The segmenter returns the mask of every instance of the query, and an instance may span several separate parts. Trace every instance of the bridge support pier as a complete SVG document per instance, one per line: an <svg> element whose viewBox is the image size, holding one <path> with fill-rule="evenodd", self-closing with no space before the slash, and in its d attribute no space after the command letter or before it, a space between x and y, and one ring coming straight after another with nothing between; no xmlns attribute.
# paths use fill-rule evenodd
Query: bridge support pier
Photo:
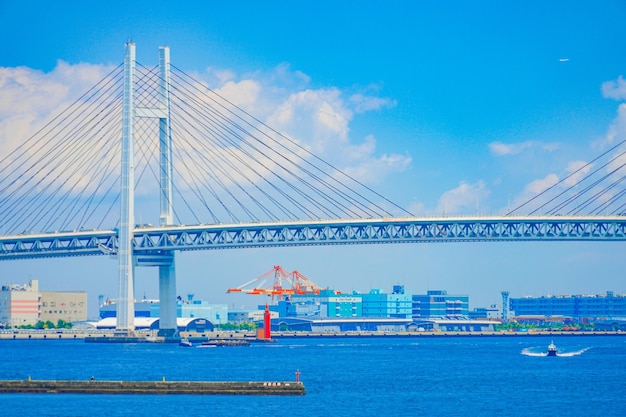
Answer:
<svg viewBox="0 0 626 417"><path fill-rule="evenodd" d="M160 319L158 335L167 338L165 339L178 337L177 319L176 284L175 265L173 255L171 265L159 265L159 288L160 310Z"/></svg>

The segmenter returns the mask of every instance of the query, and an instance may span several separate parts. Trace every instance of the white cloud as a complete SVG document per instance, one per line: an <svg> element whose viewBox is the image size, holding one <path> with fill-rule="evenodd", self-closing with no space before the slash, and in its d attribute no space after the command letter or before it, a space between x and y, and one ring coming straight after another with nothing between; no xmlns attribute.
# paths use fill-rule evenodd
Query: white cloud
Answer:
<svg viewBox="0 0 626 417"><path fill-rule="evenodd" d="M534 195L538 194L555 185L559 181L559 177L556 174L552 173L543 178L537 179L528 184L525 188L525 192L530 193L528 194Z"/></svg>
<svg viewBox="0 0 626 417"><path fill-rule="evenodd" d="M376 140L372 134L360 140L350 137L350 126L356 114L388 108L395 106L396 102L388 98L376 96L379 90L378 86L366 86L363 91L345 91L334 87L317 89L310 88L310 78L302 72L291 70L288 64L283 63L270 71L260 71L243 75L240 80L237 75L231 72L210 68L206 76L218 85L215 89L218 93L233 102L278 131L285 134L311 152L350 174L360 181L382 181L388 173L404 171L411 164L411 156L395 154L376 155Z"/></svg>
<svg viewBox="0 0 626 417"><path fill-rule="evenodd" d="M349 124L352 119L352 113L343 103L341 93L338 89L306 90L292 93L276 106L274 112L267 117L267 124L282 132L286 132L290 137L297 138L300 142L308 145L313 153L322 156L328 155L330 150L337 151L339 144L349 144Z"/></svg>
<svg viewBox="0 0 626 417"><path fill-rule="evenodd" d="M238 82L232 81L227 81L218 91L220 95L229 99L229 101L239 107L246 108L252 111L255 103L258 102L258 98L262 91L262 87L257 81L247 79Z"/></svg>
<svg viewBox="0 0 626 417"><path fill-rule="evenodd" d="M533 199L538 195L559 182L559 178L557 174L552 173L545 175L545 177L533 180L525 186L523 191L511 202L509 207L507 207L506 211L513 210L517 208L521 209L515 213L518 214L529 212L536 208L543 203L546 199Z"/></svg>
<svg viewBox="0 0 626 417"><path fill-rule="evenodd" d="M609 128L604 140L599 144L599 148L601 149L604 147L612 145L613 143L622 141L626 134L626 104L624 102L618 106L617 115L609 127Z"/></svg>
<svg viewBox="0 0 626 417"><path fill-rule="evenodd" d="M271 71L240 75L228 70L211 69L205 73L192 75L199 83L208 85L219 94L300 145L363 183L381 183L389 174L405 170L411 165L411 156L401 154L379 153L374 135L357 138L351 136L350 128L354 115L360 112L373 111L393 105L393 101L364 93L346 92L337 88L313 89L306 74L296 71L291 71L287 65L280 65ZM87 64L70 65L60 61L53 71L46 73L28 68L0 68L0 153L15 149L45 121L75 100L114 68ZM269 159L265 164L235 165L237 161L251 156L234 147L227 153L221 153L219 157L227 155L221 172L228 172L231 177L223 179L225 186L246 176L257 178L261 175L279 175L282 161ZM183 173L187 170L177 162L179 187L186 188L184 181L203 181L196 176L208 173ZM141 185L142 195L151 196L154 189ZM311 158L303 149L296 149L300 158ZM88 178L68 179L68 187ZM218 157L206 149L204 156L209 159ZM58 166L64 163L63 158L55 158ZM289 141L278 135L278 143ZM138 153L148 153L147 148L141 148ZM261 150L249 150L253 155ZM98 147L92 147L93 152L99 151ZM178 145L192 147L191 143ZM237 171L228 168L237 165ZM206 97L197 96L203 101ZM218 169L213 163L212 169ZM155 183L148 187L157 187Z"/></svg>
<svg viewBox="0 0 626 417"><path fill-rule="evenodd" d="M0 67L0 150L3 154L21 144L37 130L46 119L67 106L103 78L113 68L99 65L81 64L71 65L59 60L55 69L48 73L24 67Z"/></svg>
<svg viewBox="0 0 626 417"><path fill-rule="evenodd" d="M587 165L587 162L583 161L571 161L566 168L566 172L568 173L568 177L563 181L563 185L567 187L572 187L579 183L589 172L593 166L593 164Z"/></svg>
<svg viewBox="0 0 626 417"><path fill-rule="evenodd" d="M452 214L464 214L475 213L477 209L481 211L480 204L490 195L490 191L482 180L480 180L472 184L465 182L461 182L458 187L445 192L440 198L436 209L437 213Z"/></svg>
<svg viewBox="0 0 626 417"><path fill-rule="evenodd" d="M237 75L233 71L226 69L220 69L209 67L206 71L207 74L212 74L218 84L218 85L222 85L226 83L235 79ZM193 77L196 78L198 77Z"/></svg>
<svg viewBox="0 0 626 417"><path fill-rule="evenodd" d="M488 146L491 153L496 156L517 155L529 149L539 149L546 152L551 152L556 150L560 147L558 143L546 143L538 141L528 141L517 143L511 143L507 144L499 141L495 141L490 143Z"/></svg>
<svg viewBox="0 0 626 417"><path fill-rule="evenodd" d="M622 100L626 99L626 82L620 74L617 80L609 81L603 83L601 87L602 95L606 98L610 98L616 100Z"/></svg>
<svg viewBox="0 0 626 417"><path fill-rule="evenodd" d="M350 96L349 101L354 108L355 113L363 113L368 111L377 110L383 108L387 108L394 107L397 103L397 101L386 98L369 96L359 93Z"/></svg>
<svg viewBox="0 0 626 417"><path fill-rule="evenodd" d="M615 155L613 160L607 165L606 170L607 172L611 172L615 171L616 172L621 169L623 170L626 166L626 154L618 154L616 155ZM623 171L618 174L623 175ZM623 153L624 149L622 149Z"/></svg>

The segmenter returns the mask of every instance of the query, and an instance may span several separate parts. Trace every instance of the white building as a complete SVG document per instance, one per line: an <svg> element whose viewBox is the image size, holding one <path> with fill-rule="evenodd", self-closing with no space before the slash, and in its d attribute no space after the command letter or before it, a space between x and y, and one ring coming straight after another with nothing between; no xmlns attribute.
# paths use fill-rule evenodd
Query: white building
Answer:
<svg viewBox="0 0 626 417"><path fill-rule="evenodd" d="M6 327L33 326L40 322L50 321L56 325L60 319L69 322L84 321L87 317L87 294L83 292L73 292L65 291L45 292L39 291L38 280L32 280L27 284L23 285L9 284L2 286L0 292L0 327Z"/></svg>
<svg viewBox="0 0 626 417"><path fill-rule="evenodd" d="M40 295L37 280L31 280L27 285L19 285L11 284L2 286L0 292L0 326L7 327L13 327L25 325L35 325L39 320L39 309Z"/></svg>
<svg viewBox="0 0 626 417"><path fill-rule="evenodd" d="M39 321L45 322L50 321L56 325L60 319L70 323L74 322L83 321L87 320L87 293L83 292L53 291L55 292L40 292Z"/></svg>

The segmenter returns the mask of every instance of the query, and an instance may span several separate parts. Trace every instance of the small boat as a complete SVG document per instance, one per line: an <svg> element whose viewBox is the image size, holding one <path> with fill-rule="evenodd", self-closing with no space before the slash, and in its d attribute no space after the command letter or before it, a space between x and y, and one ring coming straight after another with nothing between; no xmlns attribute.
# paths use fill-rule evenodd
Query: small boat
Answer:
<svg viewBox="0 0 626 417"><path fill-rule="evenodd" d="M246 340L238 339L216 339L214 340L210 340L202 343L201 346L204 347L218 347L245 346L249 346L250 342Z"/></svg>
<svg viewBox="0 0 626 417"><path fill-rule="evenodd" d="M179 343L179 346L184 347L192 347L193 345L191 341L188 341L190 340L186 338L182 338Z"/></svg>
<svg viewBox="0 0 626 417"><path fill-rule="evenodd" d="M557 356L557 349L554 343L552 342L548 345L547 356Z"/></svg>

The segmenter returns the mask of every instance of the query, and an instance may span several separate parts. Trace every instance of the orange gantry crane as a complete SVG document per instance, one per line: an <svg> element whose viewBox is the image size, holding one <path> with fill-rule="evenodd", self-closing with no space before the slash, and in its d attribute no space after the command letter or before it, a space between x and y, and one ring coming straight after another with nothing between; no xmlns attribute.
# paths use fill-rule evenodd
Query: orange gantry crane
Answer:
<svg viewBox="0 0 626 417"><path fill-rule="evenodd" d="M227 293L241 293L272 296L273 300L275 296L279 301L286 296L297 294L319 294L322 288L296 270L287 273L281 266L274 266L272 269L238 287L232 288L228 288Z"/></svg>

